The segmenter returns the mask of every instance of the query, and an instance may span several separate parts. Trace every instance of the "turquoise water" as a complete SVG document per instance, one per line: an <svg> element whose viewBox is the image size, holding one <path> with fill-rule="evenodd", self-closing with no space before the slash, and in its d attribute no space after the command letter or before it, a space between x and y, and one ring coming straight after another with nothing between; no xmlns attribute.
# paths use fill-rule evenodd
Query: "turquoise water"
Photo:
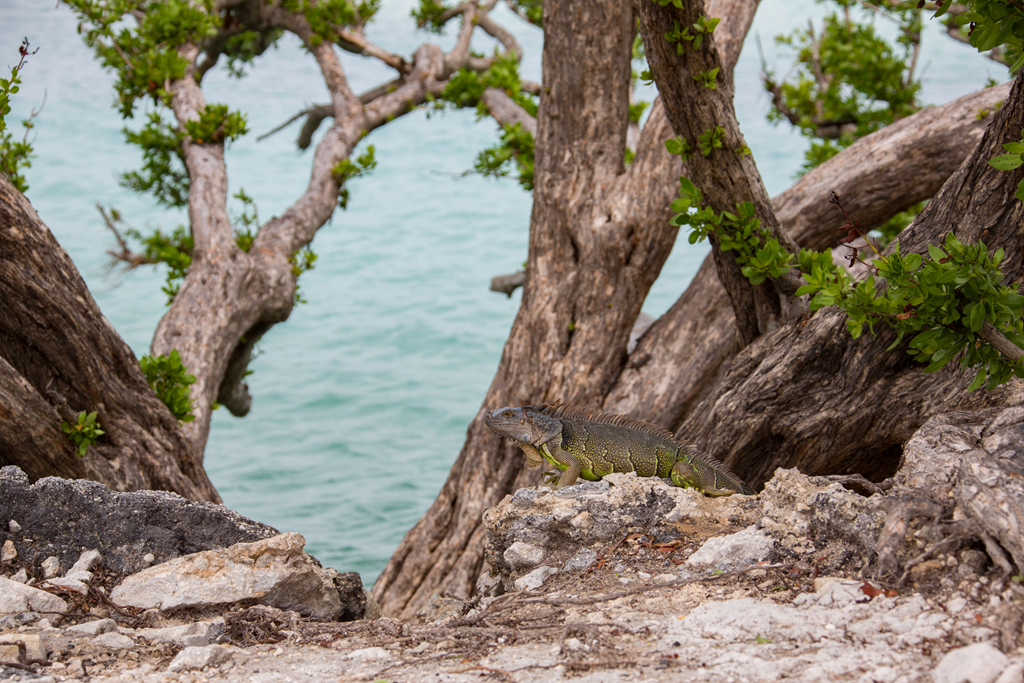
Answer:
<svg viewBox="0 0 1024 683"><path fill-rule="evenodd" d="M220 410L215 415L204 462L226 505L280 529L304 533L308 550L330 566L360 572L369 586L401 538L429 506L443 482L491 380L519 302L488 291L489 277L516 270L526 257L531 198L513 182L462 176L479 150L495 141L495 125L469 111L434 113L416 111L376 131L363 143L375 145L379 166L370 176L352 181L350 206L320 231L313 245L320 257L315 269L301 278L306 303L264 338L249 381L255 400L250 416L239 420ZM165 304L162 271L111 269L105 251L115 245L93 204L115 205L136 228L174 228L185 214L166 210L117 186L117 175L138 165L138 153L123 143L122 122L112 107L112 82L77 36L75 16L52 2L0 0L0 66L15 64L19 40L26 35L40 52L31 58L9 122L15 123L47 97L34 134L37 156L28 174L28 197L80 269L101 309L138 355L145 352ZM232 193L241 186L256 199L262 220L282 211L302 192L309 175L310 154L298 154L293 145L297 126L260 143L254 139L309 104L327 100L315 63L287 38L241 82L218 72L206 78L207 99L246 111L253 133L229 148L227 158ZM754 35L760 33L769 64L784 73L790 60L770 39L822 13L810 0L764 0L736 72L737 114L772 195L786 189L803 160L804 140L787 128L767 124L768 99L760 85ZM931 29L924 40L925 101L939 104L980 87L988 74L1005 81L1005 70ZM368 34L384 47L408 55L411 47L432 39L448 47L453 39L414 32L409 0L387 2ZM706 252L680 241L645 304L645 311L660 316L683 291ZM541 33L499 9L496 13L515 31L525 50L523 77L540 80ZM353 87L359 92L391 76L373 60L343 56ZM491 50L482 39L476 49Z"/></svg>

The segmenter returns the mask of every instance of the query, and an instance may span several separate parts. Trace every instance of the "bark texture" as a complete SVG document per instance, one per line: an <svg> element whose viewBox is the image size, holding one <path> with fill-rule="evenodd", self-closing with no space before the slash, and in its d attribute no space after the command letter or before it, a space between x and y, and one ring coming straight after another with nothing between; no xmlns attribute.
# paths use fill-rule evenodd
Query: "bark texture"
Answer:
<svg viewBox="0 0 1024 683"><path fill-rule="evenodd" d="M23 195L4 178L0 179L0 314L0 465L17 465L33 480L46 476L94 479L116 490L166 489L193 500L221 501L203 469L199 455L171 413L149 388L133 353L103 317L75 267ZM74 424L80 411L97 411L99 424L105 432L81 459L59 426L62 420Z"/></svg>

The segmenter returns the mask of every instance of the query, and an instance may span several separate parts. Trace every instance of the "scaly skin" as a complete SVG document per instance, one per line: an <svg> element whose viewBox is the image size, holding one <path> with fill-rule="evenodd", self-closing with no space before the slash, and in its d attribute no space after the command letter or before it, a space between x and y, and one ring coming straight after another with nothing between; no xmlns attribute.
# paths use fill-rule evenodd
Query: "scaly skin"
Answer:
<svg viewBox="0 0 1024 683"><path fill-rule="evenodd" d="M544 482L557 489L574 484L578 477L594 482L613 472L636 472L638 476L670 478L676 486L696 489L708 495L754 494L748 486L716 460L700 453L696 446L680 444L667 432L655 426L623 416L589 414L565 404L501 408L486 415L483 421L493 432L517 441L527 456L528 468L535 468L545 460L563 473L548 473Z"/></svg>

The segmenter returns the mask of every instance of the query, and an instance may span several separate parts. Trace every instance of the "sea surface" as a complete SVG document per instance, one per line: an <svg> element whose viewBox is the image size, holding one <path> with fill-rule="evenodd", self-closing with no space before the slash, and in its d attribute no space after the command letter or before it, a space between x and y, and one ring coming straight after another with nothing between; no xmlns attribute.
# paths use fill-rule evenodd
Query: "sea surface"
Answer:
<svg viewBox="0 0 1024 683"><path fill-rule="evenodd" d="M468 110L439 112L421 109L377 129L360 146L375 145L378 169L350 183L351 201L315 237L316 267L299 280L305 303L265 336L248 380L254 401L250 416L238 420L223 410L215 412L204 466L229 507L283 530L303 533L310 553L342 571L359 571L370 586L403 536L431 504L464 440L466 427L480 407L521 299L488 291L490 277L515 271L526 258L531 199L512 179L493 180L468 173L478 152L496 141L496 125ZM118 186L119 174L138 167L141 155L123 141L123 123L113 106L112 77L95 60L77 32L74 13L51 0L0 0L0 66L8 75L23 36L38 50L29 61L7 125L20 133L18 121L42 105L32 136L36 151L27 196L81 271L102 311L138 355L145 354L165 304L162 267L123 271L105 252L116 245L94 205L115 206L135 228L170 230L186 221L184 212L167 210ZM312 155L296 151L297 124L261 142L255 139L310 104L326 101L326 90L313 59L287 36L240 81L219 70L204 81L207 102L225 102L247 114L251 134L227 148L230 192L242 188L257 201L261 221L281 212L305 189ZM801 28L825 9L810 0L763 0L736 72L736 109L748 143L773 195L791 185L807 144L794 130L766 122L769 100L759 81L758 35L769 66L784 75L793 61L791 49L774 44L773 36ZM926 103L940 104L981 87L988 76L1006 81L1006 69L947 38L933 22L926 31L921 59ZM453 35L436 36L415 30L410 0L386 0L368 35L385 48L408 56L424 41L452 45ZM681 239L645 303L645 311L657 317L683 292L707 251ZM516 33L524 48L523 77L539 81L542 32L516 18L502 6L493 13ZM342 60L356 92L391 78L390 70L372 60L345 54ZM494 43L481 38L475 48L490 52ZM141 113L128 125L141 126Z"/></svg>

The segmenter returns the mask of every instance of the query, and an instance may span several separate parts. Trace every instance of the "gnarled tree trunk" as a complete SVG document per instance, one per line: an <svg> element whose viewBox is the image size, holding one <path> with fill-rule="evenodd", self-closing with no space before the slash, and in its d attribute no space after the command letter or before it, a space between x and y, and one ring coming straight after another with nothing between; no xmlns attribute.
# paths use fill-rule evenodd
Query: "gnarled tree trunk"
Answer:
<svg viewBox="0 0 1024 683"><path fill-rule="evenodd" d="M483 566L481 513L516 488L538 483L540 474L527 471L521 452L488 433L481 420L484 409L559 399L631 414L675 430L689 415L704 414L699 406L730 372L737 349L735 316L709 257L686 293L644 336L633 354L625 353L629 329L676 236L667 224L682 165L662 147L673 134L660 99L655 102L631 169L612 177L616 160L606 158L626 122L607 116L618 104L615 93L622 86L613 76L599 92L586 88L601 68L617 75L620 66L608 55L588 61L585 45L598 45L623 29L615 21L630 14L628 4L606 0L600 3L548 3L545 7L544 87L538 116L537 171L528 266L523 301L482 409L468 428L467 439L437 500L402 542L372 590L387 614L410 618L434 591L469 595ZM772 201L780 223L796 241L816 248L836 243L838 224L822 221L830 188L861 208L864 224L878 224L916 202L933 195L974 146L987 124L975 114L1005 96L1005 88L988 90L939 109L925 110L854 145ZM728 83L757 2L738 0L713 3L709 14L724 17L715 34L723 68L718 78ZM571 146L572 140L591 134L593 170L578 168L589 155ZM901 191L881 193L887 182L899 180ZM927 172L907 172L927 158ZM747 355L762 343L756 340Z"/></svg>
<svg viewBox="0 0 1024 683"><path fill-rule="evenodd" d="M145 380L135 356L102 315L73 263L38 217L28 200L0 175L0 443L0 465L17 465L33 479L56 474L67 478L92 478L116 490L167 489L190 499L221 501L203 469L197 452L168 408L158 399ZM97 412L100 426L106 433L80 458L60 426L63 420L75 425L80 411Z"/></svg>
<svg viewBox="0 0 1024 683"><path fill-rule="evenodd" d="M730 370L698 409L694 410L678 432L698 442L755 486L770 477L777 466L797 467L810 474L857 472L876 479L892 474L898 466L902 445L929 416L946 412L1016 404L1022 398L1022 386L1017 380L995 391L965 392L973 377L952 364L930 375L901 348L886 350L896 336L888 330L854 340L847 334L845 314L835 309L823 309L809 319L794 322L762 338L736 357ZM1005 249L1006 256L1001 265L1006 281L1019 284L1024 278L1024 205L1013 196L1024 171L1001 172L986 162L1003 152L1001 144L1018 140L1024 123L1024 77L1018 75L1006 100L977 146L915 221L898 239L901 253L927 253L927 245L940 243L949 232L965 243L983 241L991 249Z"/></svg>

